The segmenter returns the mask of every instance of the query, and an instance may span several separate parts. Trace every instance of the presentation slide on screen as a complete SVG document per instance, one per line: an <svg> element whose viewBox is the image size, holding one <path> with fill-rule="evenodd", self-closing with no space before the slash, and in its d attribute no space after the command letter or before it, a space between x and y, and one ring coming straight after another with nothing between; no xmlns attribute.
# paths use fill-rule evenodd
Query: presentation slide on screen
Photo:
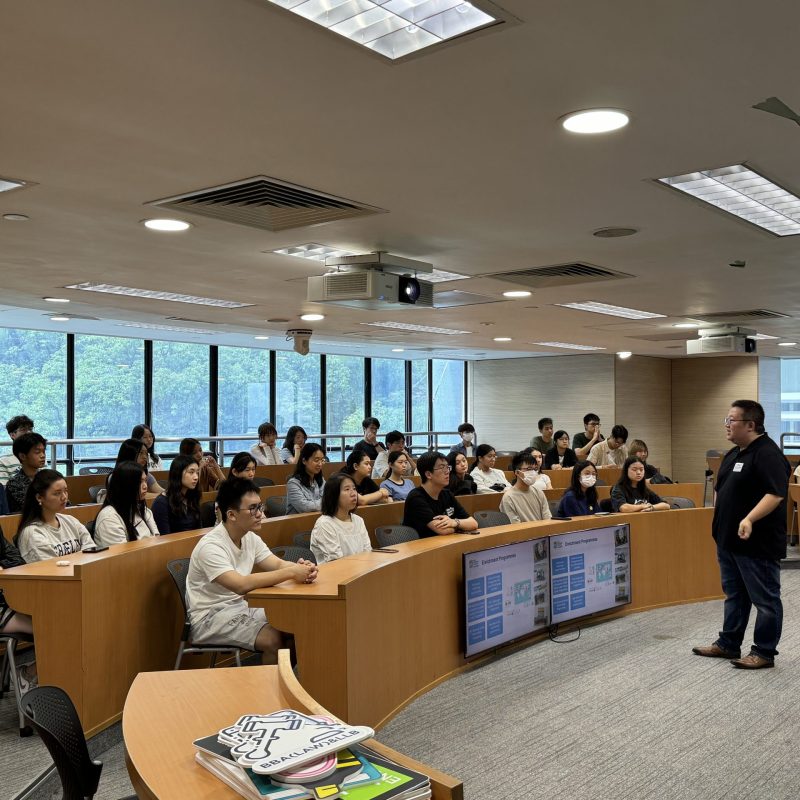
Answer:
<svg viewBox="0 0 800 800"><path fill-rule="evenodd" d="M548 623L549 593L548 539L546 537L470 553L464 555L464 577L466 616L466 657L471 656L546 627Z"/></svg>
<svg viewBox="0 0 800 800"><path fill-rule="evenodd" d="M578 531L550 537L551 609L551 623L556 624L609 609L630 602L630 562L629 525L620 525L585 531Z"/></svg>

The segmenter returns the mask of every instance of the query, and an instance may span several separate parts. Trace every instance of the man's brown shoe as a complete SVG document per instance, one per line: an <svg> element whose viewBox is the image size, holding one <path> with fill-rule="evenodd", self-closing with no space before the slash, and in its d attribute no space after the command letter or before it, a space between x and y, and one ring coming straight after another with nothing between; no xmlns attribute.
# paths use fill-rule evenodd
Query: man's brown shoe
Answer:
<svg viewBox="0 0 800 800"><path fill-rule="evenodd" d="M692 653L705 657L722 658L730 660L739 659L739 653L727 651L723 649L715 643L709 646L697 646L692 648Z"/></svg>
<svg viewBox="0 0 800 800"><path fill-rule="evenodd" d="M751 652L746 656L731 661L732 665L735 667L743 669L755 669L770 668L774 667L774 660L761 656L756 653Z"/></svg>

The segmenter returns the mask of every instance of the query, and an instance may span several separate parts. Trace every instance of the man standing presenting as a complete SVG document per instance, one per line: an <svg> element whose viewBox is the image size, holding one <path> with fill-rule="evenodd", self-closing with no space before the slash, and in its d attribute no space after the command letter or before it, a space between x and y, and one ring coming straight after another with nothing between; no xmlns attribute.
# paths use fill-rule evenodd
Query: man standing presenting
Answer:
<svg viewBox="0 0 800 800"><path fill-rule="evenodd" d="M735 446L724 457L719 470L716 487L716 502L712 526L713 536L716 542L722 585L725 596L723 629L713 645L693 647L693 653L701 656L727 658L735 667L749 669L773 667L781 632L783 611L780 593L780 559L786 557L786 504L790 467L776 443L766 435L764 427L764 409L759 403L749 400L736 400L724 421L728 440ZM753 643L749 655L739 656L752 605L757 609Z"/></svg>

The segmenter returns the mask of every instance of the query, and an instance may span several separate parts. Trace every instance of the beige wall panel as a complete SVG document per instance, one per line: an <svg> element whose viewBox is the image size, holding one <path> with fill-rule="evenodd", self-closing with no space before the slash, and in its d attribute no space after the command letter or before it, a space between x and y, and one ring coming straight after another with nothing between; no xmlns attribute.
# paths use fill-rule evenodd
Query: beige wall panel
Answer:
<svg viewBox="0 0 800 800"><path fill-rule="evenodd" d="M649 461L656 466L666 475L672 476L671 360L662 358L635 356L627 360L615 359L615 421L626 426L629 431L629 442L636 438L644 440L649 448Z"/></svg>
<svg viewBox="0 0 800 800"><path fill-rule="evenodd" d="M572 436L583 429L582 417L590 411L600 415L605 432L614 425L614 355L575 355L517 359L473 361L469 392L471 419L476 428L479 443L487 442L501 450L517 450L528 446L532 437L538 434L536 423L540 417L551 416L557 429L562 428Z"/></svg>
<svg viewBox="0 0 800 800"><path fill-rule="evenodd" d="M758 357L758 400L765 408L765 426L767 431L774 440L779 443L781 427L781 404L780 400L781 386L780 359L772 357Z"/></svg>
<svg viewBox="0 0 800 800"><path fill-rule="evenodd" d="M758 397L758 359L751 357L703 357L672 360L672 457L673 479L681 481L701 481L705 468L705 452L711 448L725 452L730 446L725 437L723 421L732 401L736 399L752 399Z"/></svg>

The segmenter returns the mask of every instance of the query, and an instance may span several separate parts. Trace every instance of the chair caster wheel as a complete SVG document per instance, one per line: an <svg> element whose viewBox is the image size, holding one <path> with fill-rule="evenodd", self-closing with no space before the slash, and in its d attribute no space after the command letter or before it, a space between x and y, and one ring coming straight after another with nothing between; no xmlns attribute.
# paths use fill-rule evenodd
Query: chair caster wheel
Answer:
<svg viewBox="0 0 800 800"><path fill-rule="evenodd" d="M29 737L33 735L33 730L31 726L25 726L19 729L19 733L20 737L25 738Z"/></svg>

